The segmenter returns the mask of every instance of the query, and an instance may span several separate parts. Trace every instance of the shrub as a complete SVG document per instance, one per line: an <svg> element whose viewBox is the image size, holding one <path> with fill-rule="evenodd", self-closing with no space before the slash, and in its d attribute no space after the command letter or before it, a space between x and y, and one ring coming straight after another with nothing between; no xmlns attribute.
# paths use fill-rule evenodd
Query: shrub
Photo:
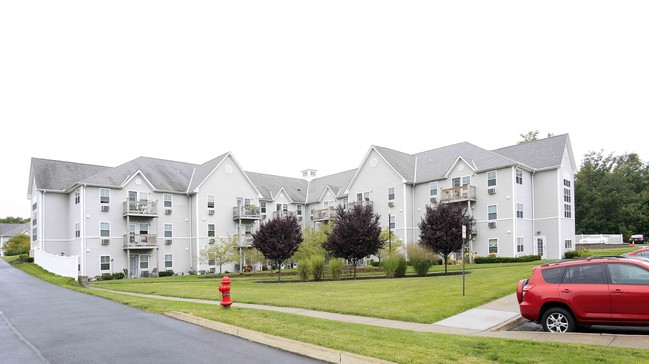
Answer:
<svg viewBox="0 0 649 364"><path fill-rule="evenodd" d="M160 271L158 274L159 277L171 276L175 275L174 274L173 270L168 270L164 271Z"/></svg>
<svg viewBox="0 0 649 364"><path fill-rule="evenodd" d="M564 255L564 258L567 259L571 259L579 257L579 252L577 251L566 251Z"/></svg>
<svg viewBox="0 0 649 364"><path fill-rule="evenodd" d="M311 269L312 271L313 277L315 281L320 281L324 277L325 263L325 258L321 256L312 256L310 260Z"/></svg>
<svg viewBox="0 0 649 364"><path fill-rule="evenodd" d="M112 279L118 280L119 279L123 279L125 275L124 274L123 272L117 272L112 274Z"/></svg>
<svg viewBox="0 0 649 364"><path fill-rule="evenodd" d="M408 245L407 250L410 265L414 268L415 271L418 276L426 276L430 268L434 265L435 261L433 254L431 250L419 245Z"/></svg>
<svg viewBox="0 0 649 364"><path fill-rule="evenodd" d="M191 270L187 272L189 273L187 274L192 275L196 275L196 271Z"/></svg>
<svg viewBox="0 0 649 364"><path fill-rule="evenodd" d="M113 279L113 275L110 273L103 273L101 276L101 280L111 280Z"/></svg>
<svg viewBox="0 0 649 364"><path fill-rule="evenodd" d="M391 278L396 277L400 277L404 276L407 268L407 264L404 256L400 254L394 253L391 255L387 256L382 259L382 268L385 273L386 277Z"/></svg>
<svg viewBox="0 0 649 364"><path fill-rule="evenodd" d="M541 256L537 255L526 255L528 256L514 257L499 257L495 256L481 257L476 257L473 261L477 264L500 263L526 262L536 261L541 259Z"/></svg>
<svg viewBox="0 0 649 364"><path fill-rule="evenodd" d="M307 281L309 277L311 269L311 265L309 260L303 259L298 262L298 274L301 280L303 281Z"/></svg>
<svg viewBox="0 0 649 364"><path fill-rule="evenodd" d="M333 280L338 280L343 276L344 272L344 265L345 265L343 260L338 258L335 258L330 260L328 266L330 275Z"/></svg>

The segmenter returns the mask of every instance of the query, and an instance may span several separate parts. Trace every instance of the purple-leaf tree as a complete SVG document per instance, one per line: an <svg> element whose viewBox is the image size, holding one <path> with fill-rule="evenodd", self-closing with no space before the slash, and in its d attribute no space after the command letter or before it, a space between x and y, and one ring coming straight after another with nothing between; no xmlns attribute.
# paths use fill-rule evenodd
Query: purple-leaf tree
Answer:
<svg viewBox="0 0 649 364"><path fill-rule="evenodd" d="M252 246L263 254L264 257L273 263L278 266L278 280L280 280L281 274L281 266L284 261L292 256L296 252L303 240L301 230L296 217L292 215L288 215L283 217L279 216L262 223L260 227L256 232L252 234Z"/></svg>
<svg viewBox="0 0 649 364"><path fill-rule="evenodd" d="M474 222L474 218L466 215L466 209L455 204L447 203L437 204L435 207L427 206L425 215L421 220L418 226L420 230L420 244L429 248L435 251L443 257L445 268L445 275L447 272L447 266L448 256L452 253L461 250L463 245L462 232L462 226L466 225L466 231L470 234Z"/></svg>
<svg viewBox="0 0 649 364"><path fill-rule="evenodd" d="M381 228L379 222L379 215L374 214L372 205L367 204L363 205L354 205L351 209L345 210L340 204L337 209L337 219L334 224L333 228L323 246L331 255L351 261L353 265L353 272L354 280L356 277L356 269L358 261L366 256L379 253L378 252L386 242L381 236Z"/></svg>

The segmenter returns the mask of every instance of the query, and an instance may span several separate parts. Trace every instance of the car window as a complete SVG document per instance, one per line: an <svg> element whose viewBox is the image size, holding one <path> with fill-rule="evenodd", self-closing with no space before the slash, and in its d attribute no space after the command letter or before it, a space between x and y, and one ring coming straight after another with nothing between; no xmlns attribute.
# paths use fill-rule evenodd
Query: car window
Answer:
<svg viewBox="0 0 649 364"><path fill-rule="evenodd" d="M615 263L610 263L608 266L609 272L611 279L611 283L616 284L636 284L649 285L649 270L633 264Z"/></svg>
<svg viewBox="0 0 649 364"><path fill-rule="evenodd" d="M649 251L642 251L638 253L635 255L644 256L649 256Z"/></svg>
<svg viewBox="0 0 649 364"><path fill-rule="evenodd" d="M562 283L565 284L601 284L606 283L606 281L602 264L582 264L580 265L566 267L566 271Z"/></svg>
<svg viewBox="0 0 649 364"><path fill-rule="evenodd" d="M565 269L565 267L558 267L556 268L550 268L542 270L541 273L545 281L550 284L558 284L560 283L564 273Z"/></svg>

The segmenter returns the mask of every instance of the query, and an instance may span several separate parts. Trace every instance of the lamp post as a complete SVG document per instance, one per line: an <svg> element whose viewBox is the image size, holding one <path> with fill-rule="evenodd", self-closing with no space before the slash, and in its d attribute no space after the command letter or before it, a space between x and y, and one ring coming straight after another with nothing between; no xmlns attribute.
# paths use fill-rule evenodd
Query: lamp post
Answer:
<svg viewBox="0 0 649 364"><path fill-rule="evenodd" d="M389 254L391 257L392 252L391 247L391 212L392 211L388 210L388 232L389 250Z"/></svg>

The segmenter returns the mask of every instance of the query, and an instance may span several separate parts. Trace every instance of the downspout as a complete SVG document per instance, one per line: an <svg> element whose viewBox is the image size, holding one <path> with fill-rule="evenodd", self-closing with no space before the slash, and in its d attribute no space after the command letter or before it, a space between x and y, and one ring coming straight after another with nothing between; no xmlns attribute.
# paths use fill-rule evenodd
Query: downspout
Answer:
<svg viewBox="0 0 649 364"><path fill-rule="evenodd" d="M47 191L43 190L45 191L42 191L42 199L41 204L38 215L39 215L38 220L37 229L37 233L40 237L39 246L39 251L40 249L42 253L43 252L45 251L45 240L44 242L45 236L45 224L43 219L45 207L45 195ZM39 230L41 232L39 233L38 232Z"/></svg>
<svg viewBox="0 0 649 364"><path fill-rule="evenodd" d="M198 204L198 198L195 204L196 220L197 225L196 226L196 255L196 273L198 273L199 267L199 250L200 248L199 243L200 245L199 238L199 228L200 220L198 217L198 213L199 209ZM190 251L190 256L194 253Z"/></svg>
<svg viewBox="0 0 649 364"><path fill-rule="evenodd" d="M531 183L532 211L532 222L533 226L532 235L532 253L534 254L535 250L537 249L536 244L535 236L537 230L536 229L536 220L535 195L536 193L534 185L536 169L532 170Z"/></svg>
<svg viewBox="0 0 649 364"><path fill-rule="evenodd" d="M81 205L80 209L81 215L81 227L80 225L81 233L81 245L82 249L81 254L82 259L81 270L82 276L86 276L87 271L86 240L86 233L85 210L85 185L80 187L79 187L81 191L80 195L81 201Z"/></svg>
<svg viewBox="0 0 649 364"><path fill-rule="evenodd" d="M512 169L511 181L512 189L512 197L513 195L512 201L513 213L512 236L512 248L513 256L518 256L517 245L516 241L517 239L517 233L516 235L518 225L517 208L516 179L516 166L513 166Z"/></svg>

